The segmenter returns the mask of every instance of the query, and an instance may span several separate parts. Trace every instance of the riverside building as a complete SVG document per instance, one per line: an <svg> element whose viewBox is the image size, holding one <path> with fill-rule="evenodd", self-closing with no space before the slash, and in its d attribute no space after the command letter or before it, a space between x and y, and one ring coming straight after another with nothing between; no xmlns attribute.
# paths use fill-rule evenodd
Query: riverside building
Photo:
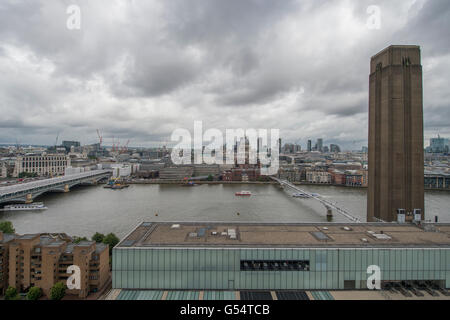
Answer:
<svg viewBox="0 0 450 320"><path fill-rule="evenodd" d="M102 289L110 279L109 268L109 250L107 245L88 241L83 241L79 243L73 243L71 238L64 234L38 234L16 235L5 235L0 231L0 293L10 286L14 287L20 292L26 292L29 288L34 286L39 287L43 290L44 294L48 296L53 285L58 282L65 283L70 276L67 272L67 268L72 265L79 266L81 278L80 289L66 290L67 294L76 295L83 298Z"/></svg>
<svg viewBox="0 0 450 320"><path fill-rule="evenodd" d="M388 224L376 223L354 224L273 224L251 223L158 223L144 222L137 226L113 249L113 289L146 290L213 290L220 291L253 290L326 290L367 289L368 267L374 265L379 266L381 271L381 282L396 282L418 280L428 280L442 287L450 288L450 225L442 224L420 226L412 224Z"/></svg>
<svg viewBox="0 0 450 320"><path fill-rule="evenodd" d="M45 154L39 155L33 155L19 156L16 158L14 170L13 177L19 177L20 173L25 173L36 174L39 176L51 176L64 175L65 169L71 165L71 160L69 156L62 154Z"/></svg>

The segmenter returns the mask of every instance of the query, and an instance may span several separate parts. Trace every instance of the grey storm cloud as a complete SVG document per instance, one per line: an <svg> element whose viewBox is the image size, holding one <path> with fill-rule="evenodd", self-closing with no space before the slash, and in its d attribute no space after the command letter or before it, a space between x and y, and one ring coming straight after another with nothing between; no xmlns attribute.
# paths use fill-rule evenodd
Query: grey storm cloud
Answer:
<svg viewBox="0 0 450 320"><path fill-rule="evenodd" d="M337 143L347 148L358 148L367 143L368 78L370 57L391 44L416 44L422 47L424 74L424 117L426 138L436 135L450 135L450 126L448 120L450 59L448 35L450 28L450 3L446 0L357 1L293 0L155 0L147 1L125 0L2 0L0 7L0 143L20 141L25 143L52 144L58 132L66 139L78 139L85 143L95 143L97 127L103 132L105 144L113 139L132 140L131 145L160 145L169 140L172 132L180 127L192 130L194 120L202 120L207 128L279 128L284 140L293 142L321 138L327 143ZM67 6L77 4L81 10L81 30L66 29ZM368 8L372 4L380 8L381 27L378 31L367 28Z"/></svg>

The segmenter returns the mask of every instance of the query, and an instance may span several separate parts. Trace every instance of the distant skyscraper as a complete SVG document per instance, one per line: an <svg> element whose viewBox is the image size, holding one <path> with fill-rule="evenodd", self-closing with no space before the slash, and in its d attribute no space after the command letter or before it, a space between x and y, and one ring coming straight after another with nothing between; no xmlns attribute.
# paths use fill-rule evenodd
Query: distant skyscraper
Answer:
<svg viewBox="0 0 450 320"><path fill-rule="evenodd" d="M337 153L341 152L341 150L339 146L335 144L331 144L330 147L330 151L333 153Z"/></svg>
<svg viewBox="0 0 450 320"><path fill-rule="evenodd" d="M423 109L422 72L420 46L391 46L371 58L371 67L369 97L369 180L367 221L375 221L374 217L388 222L397 221L397 209L405 209L407 213L417 209L422 209L422 218L424 218L424 166L423 143Z"/></svg>
<svg viewBox="0 0 450 320"><path fill-rule="evenodd" d="M441 138L439 135L438 138L431 138L430 141L430 145L427 149L427 152L432 153L448 153L449 151L449 139Z"/></svg>
<svg viewBox="0 0 450 320"><path fill-rule="evenodd" d="M310 140L308 140L307 149L308 152L311 152L312 150L312 141Z"/></svg>
<svg viewBox="0 0 450 320"><path fill-rule="evenodd" d="M323 139L319 138L317 141L316 147L317 151L318 151L322 152L323 150Z"/></svg>
<svg viewBox="0 0 450 320"><path fill-rule="evenodd" d="M68 152L70 151L72 146L75 147L80 147L80 142L76 141L64 141L63 140L62 145Z"/></svg>

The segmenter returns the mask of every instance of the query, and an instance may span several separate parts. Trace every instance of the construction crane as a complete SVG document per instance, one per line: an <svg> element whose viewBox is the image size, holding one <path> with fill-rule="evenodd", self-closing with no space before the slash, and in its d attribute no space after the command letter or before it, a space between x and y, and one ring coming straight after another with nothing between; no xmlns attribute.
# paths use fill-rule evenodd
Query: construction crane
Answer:
<svg viewBox="0 0 450 320"><path fill-rule="evenodd" d="M102 135L100 133L99 129L97 129L97 136L98 134L100 148L101 148L103 139Z"/></svg>
<svg viewBox="0 0 450 320"><path fill-rule="evenodd" d="M119 152L120 150L120 139L118 139L117 144L115 150L115 152Z"/></svg>
<svg viewBox="0 0 450 320"><path fill-rule="evenodd" d="M20 142L16 137L16 150L19 151L20 151L21 147L20 146Z"/></svg>
<svg viewBox="0 0 450 320"><path fill-rule="evenodd" d="M55 140L55 151L57 148L58 142L60 133L58 131L58 133Z"/></svg>
<svg viewBox="0 0 450 320"><path fill-rule="evenodd" d="M122 154L127 152L128 150L128 146L130 142L130 138L122 148L120 153Z"/></svg>

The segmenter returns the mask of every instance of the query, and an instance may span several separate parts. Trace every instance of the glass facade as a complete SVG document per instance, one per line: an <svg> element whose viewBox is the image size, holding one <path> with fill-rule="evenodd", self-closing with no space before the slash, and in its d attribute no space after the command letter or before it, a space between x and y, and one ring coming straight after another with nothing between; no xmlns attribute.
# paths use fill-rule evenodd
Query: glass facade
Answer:
<svg viewBox="0 0 450 320"><path fill-rule="evenodd" d="M372 274L367 274L367 268L373 264L381 268L381 281L424 280L439 281L448 288L450 287L450 248L396 248L370 249L366 248L294 249L246 249L242 248L228 249L176 248L114 248L113 253L113 288L131 289L208 290L276 290L305 289L312 290L365 289L367 278ZM241 268L243 261L275 261L279 263L297 261L309 261L309 271L290 270L245 270Z"/></svg>

